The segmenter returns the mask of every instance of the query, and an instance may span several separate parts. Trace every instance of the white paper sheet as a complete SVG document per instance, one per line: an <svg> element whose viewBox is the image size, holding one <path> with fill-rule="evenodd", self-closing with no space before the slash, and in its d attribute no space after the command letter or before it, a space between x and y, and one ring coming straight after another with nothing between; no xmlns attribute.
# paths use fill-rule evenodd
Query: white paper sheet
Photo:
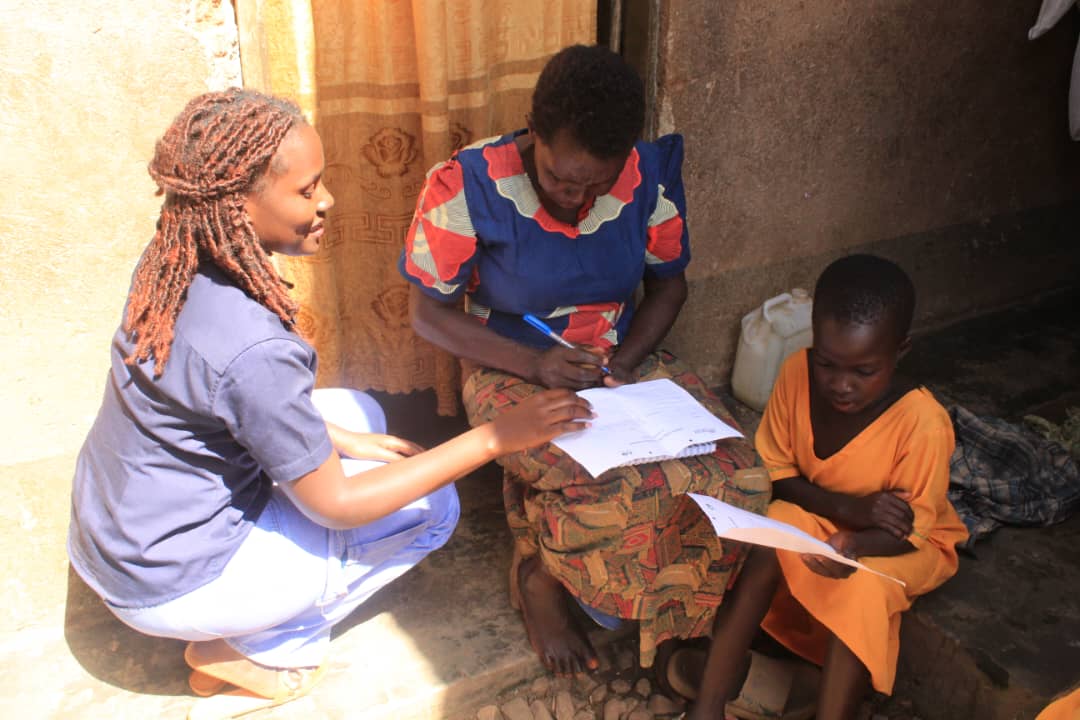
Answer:
<svg viewBox="0 0 1080 720"><path fill-rule="evenodd" d="M903 585L903 581L870 568L865 565L838 553L828 544L791 525L740 509L717 499L689 492L690 497L699 505L710 521L719 537L795 552L822 555L843 564L870 572Z"/></svg>
<svg viewBox="0 0 1080 720"><path fill-rule="evenodd" d="M558 437L553 442L586 468L594 477L613 467L707 453L715 449L714 441L732 437L743 437L740 433L713 415L691 395L671 380L662 379L611 388L593 388L577 393L590 402L596 415L588 429Z"/></svg>

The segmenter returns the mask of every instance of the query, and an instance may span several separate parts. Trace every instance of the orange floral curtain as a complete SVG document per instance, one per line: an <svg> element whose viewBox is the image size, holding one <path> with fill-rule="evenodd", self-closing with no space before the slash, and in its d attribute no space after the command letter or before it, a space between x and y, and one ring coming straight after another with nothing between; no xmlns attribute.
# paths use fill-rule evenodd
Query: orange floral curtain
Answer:
<svg viewBox="0 0 1080 720"><path fill-rule="evenodd" d="M294 294L301 304L300 329L320 353L319 385L340 385L398 393L434 387L442 414L456 412L459 390L457 361L413 335L408 321L407 286L395 267L426 171L462 145L523 126L532 88L546 59L565 44L595 42L597 5L590 0L550 0L527 3L505 0L236 0L245 85L295 99L312 119L323 140L327 159L326 183L337 199L320 252L311 258L280 258L279 269L295 286Z"/></svg>

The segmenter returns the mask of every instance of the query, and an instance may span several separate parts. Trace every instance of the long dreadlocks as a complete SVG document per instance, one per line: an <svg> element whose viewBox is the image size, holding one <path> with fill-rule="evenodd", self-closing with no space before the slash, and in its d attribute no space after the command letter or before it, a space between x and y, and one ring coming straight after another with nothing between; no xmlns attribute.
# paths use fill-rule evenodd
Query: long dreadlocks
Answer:
<svg viewBox="0 0 1080 720"><path fill-rule="evenodd" d="M155 234L138 263L130 292L124 330L136 345L125 361L132 365L154 356L156 376L162 373L169 356L175 323L200 260L213 262L255 300L280 317L287 327L293 325L298 306L287 294L291 286L278 275L243 209L248 194L258 191L277 149L289 130L305 121L298 107L288 101L237 87L226 91L207 93L191 100L158 142L147 170L165 196Z"/></svg>

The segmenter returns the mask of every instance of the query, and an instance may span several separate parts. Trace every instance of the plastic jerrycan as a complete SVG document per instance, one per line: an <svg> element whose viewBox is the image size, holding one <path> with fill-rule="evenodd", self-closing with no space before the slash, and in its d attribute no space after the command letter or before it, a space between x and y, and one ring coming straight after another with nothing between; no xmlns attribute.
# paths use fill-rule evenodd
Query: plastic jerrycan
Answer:
<svg viewBox="0 0 1080 720"><path fill-rule="evenodd" d="M793 288L790 293L785 292L767 300L760 307L743 316L732 377L732 391L735 397L745 404L759 411L764 409L783 360L792 353L812 344L811 310L812 300L808 292L801 288Z"/></svg>

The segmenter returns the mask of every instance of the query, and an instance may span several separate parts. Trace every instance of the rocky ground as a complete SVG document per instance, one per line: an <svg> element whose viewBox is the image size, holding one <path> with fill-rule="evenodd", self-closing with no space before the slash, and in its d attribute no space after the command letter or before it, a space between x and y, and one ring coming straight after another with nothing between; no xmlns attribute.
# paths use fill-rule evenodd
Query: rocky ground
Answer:
<svg viewBox="0 0 1080 720"><path fill-rule="evenodd" d="M467 720L649 720L679 717L685 709L683 702L668 697L659 690L651 669L642 669L636 662L636 644L633 638L627 638L599 650L601 665L598 671L569 678L544 676L505 691ZM889 697L875 693L862 706L858 720L921 720L912 709L910 701L898 696Z"/></svg>

